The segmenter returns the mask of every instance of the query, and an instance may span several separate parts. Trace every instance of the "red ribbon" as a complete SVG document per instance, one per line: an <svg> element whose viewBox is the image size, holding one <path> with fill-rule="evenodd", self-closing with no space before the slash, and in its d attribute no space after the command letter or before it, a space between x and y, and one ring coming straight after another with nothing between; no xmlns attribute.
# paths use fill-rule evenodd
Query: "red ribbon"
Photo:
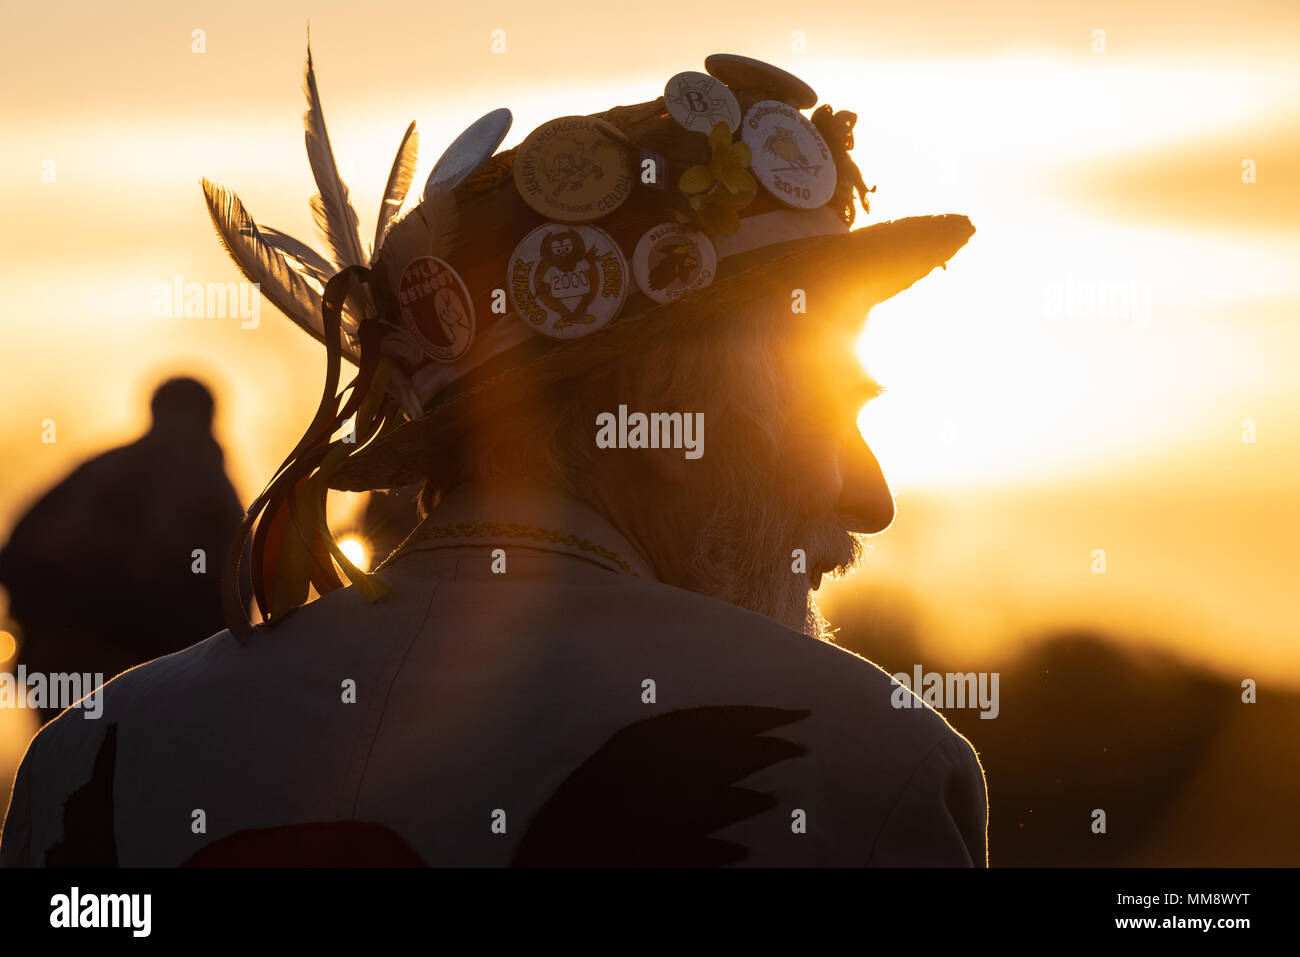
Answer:
<svg viewBox="0 0 1300 957"><path fill-rule="evenodd" d="M363 266L349 266L328 281L321 299L326 353L326 374L321 400L309 426L261 494L250 505L230 549L222 579L222 605L228 628L243 643L252 633L238 579L245 545L252 534L251 567L254 597L269 626L306 601L308 581L322 594L344 585L334 564L373 599L385 590L345 558L324 521L329 474L378 433L392 405L385 398L387 368L380 356L381 330L376 316L365 317L359 327L360 362L357 376L346 386L347 402L338 391L342 353L340 339L342 306L352 283L367 282L370 272ZM353 442L329 439L354 414Z"/></svg>

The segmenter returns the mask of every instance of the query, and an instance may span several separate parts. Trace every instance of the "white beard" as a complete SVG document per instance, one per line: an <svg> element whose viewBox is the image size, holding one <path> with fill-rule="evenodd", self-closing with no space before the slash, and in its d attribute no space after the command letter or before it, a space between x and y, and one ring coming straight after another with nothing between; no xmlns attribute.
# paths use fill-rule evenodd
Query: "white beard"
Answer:
<svg viewBox="0 0 1300 957"><path fill-rule="evenodd" d="M764 615L796 631L827 641L830 636L829 626L813 599L810 576L814 572L845 573L857 563L862 553L860 538L847 530L846 523L833 514L811 522L792 518L791 511L765 495L756 500L741 493L723 502L697 534L692 545L691 564L698 591ZM805 550L807 572L792 572L792 551L797 548Z"/></svg>

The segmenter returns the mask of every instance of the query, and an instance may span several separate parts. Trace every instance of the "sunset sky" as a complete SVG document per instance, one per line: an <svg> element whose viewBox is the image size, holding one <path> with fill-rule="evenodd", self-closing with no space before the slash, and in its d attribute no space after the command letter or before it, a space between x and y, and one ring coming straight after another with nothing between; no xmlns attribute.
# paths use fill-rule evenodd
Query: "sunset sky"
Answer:
<svg viewBox="0 0 1300 957"><path fill-rule="evenodd" d="M825 590L831 612L869 586L908 604L933 642L985 651L1062 623L1093 625L1240 674L1255 669L1300 686L1300 505L1300 269L1300 79L1300 8L1293 2L1025 3L799 4L780 14L767 5L590 3L385 4L382 14L341 1L282 6L235 1L200 13L160 3L11 6L0 42L0 266L5 334L0 449L14 466L0 475L0 525L6 531L27 503L79 461L144 429L149 392L164 376L183 371L206 379L218 393L218 432L239 494L250 500L296 439L320 399L321 349L264 302L257 330L230 319L153 319L150 308L155 283L236 281L240 277L213 235L198 183L204 175L237 192L254 217L322 248L307 207L315 188L303 148L301 87L308 25L331 142L368 240L396 144L412 119L422 134L417 184L452 137L486 110L507 105L516 115L507 148L545 119L655 98L672 73L700 69L709 52L738 52L777 63L806 79L833 107L858 112L855 159L876 191L867 223L923 213L966 213L978 232L951 265L872 312L858 352L888 390L859 420L899 498L898 519L868 552L869 567ZM1095 548L1109 555L1104 582L1089 571ZM57 420L57 444L40 443L44 418ZM492 30L505 30L506 53L490 52ZM193 30L205 30L206 53L191 53ZM1257 183L1242 183L1244 160L1254 160ZM1241 442L1245 419L1255 423L1257 442ZM806 36L806 53L792 50L794 30Z"/></svg>

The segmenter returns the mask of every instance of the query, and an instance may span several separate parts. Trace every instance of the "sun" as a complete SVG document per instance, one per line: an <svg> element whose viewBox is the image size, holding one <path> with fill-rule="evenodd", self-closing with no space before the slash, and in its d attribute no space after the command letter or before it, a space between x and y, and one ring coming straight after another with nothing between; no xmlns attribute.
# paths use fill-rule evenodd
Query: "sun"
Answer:
<svg viewBox="0 0 1300 957"><path fill-rule="evenodd" d="M369 551L365 543L360 537L353 535L345 538L339 542L339 548L352 564L363 571L368 571Z"/></svg>

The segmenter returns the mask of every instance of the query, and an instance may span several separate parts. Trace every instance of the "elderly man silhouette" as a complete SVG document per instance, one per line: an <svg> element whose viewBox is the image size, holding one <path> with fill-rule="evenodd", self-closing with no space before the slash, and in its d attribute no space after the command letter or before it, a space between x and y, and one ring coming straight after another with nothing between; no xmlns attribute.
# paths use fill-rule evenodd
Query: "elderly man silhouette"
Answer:
<svg viewBox="0 0 1300 957"><path fill-rule="evenodd" d="M221 628L220 570L244 512L223 468L223 454L211 431L214 403L208 388L192 378L173 378L158 386L151 400L152 425L139 440L89 459L36 502L18 522L0 556L0 579L10 595L10 615L21 626L22 642L19 662L31 673L101 673L107 677L205 638ZM45 721L60 709L42 708Z"/></svg>
<svg viewBox="0 0 1300 957"><path fill-rule="evenodd" d="M721 54L669 80L664 98L540 125L516 149L494 154L510 124L504 109L476 121L433 168L418 206L395 222L414 167L409 130L392 170L371 257L333 167L309 56L307 135L332 262L290 237L257 227L237 198L205 181L212 219L239 266L280 309L326 344L326 388L313 422L240 526L253 543L253 592L266 620L250 628L230 566L225 591L228 631L108 683L100 722L55 720L25 756L0 848L0 863L176 865L357 864L486 866L986 865L986 789L976 751L930 707L896 705L901 688L879 667L831 644L810 592L857 561L862 538L891 524L895 501L854 420L874 389L852 351L867 310L944 265L974 233L966 216L924 216L850 229L868 188L849 155L854 115L822 105L804 82L749 58ZM423 521L373 574L354 567L333 540L322 506L328 490L402 489L420 483ZM549 157L576 138L602 175L582 175L559 197L543 183ZM759 151L777 122L815 162L792 172ZM460 336L434 335L450 300L470 324ZM666 286L656 266L684 244L694 251ZM572 243L572 259L543 255L555 236ZM618 420L618 442L599 441L598 424ZM206 828L189 827L200 801ZM342 359L358 370L344 386Z"/></svg>

